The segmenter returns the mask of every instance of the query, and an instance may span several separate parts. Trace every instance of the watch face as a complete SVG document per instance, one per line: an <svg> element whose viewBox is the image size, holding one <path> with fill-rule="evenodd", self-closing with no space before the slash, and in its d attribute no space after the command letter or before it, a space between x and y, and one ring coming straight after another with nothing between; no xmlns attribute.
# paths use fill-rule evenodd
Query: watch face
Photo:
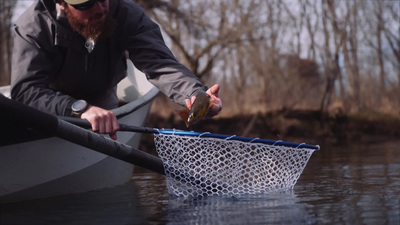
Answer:
<svg viewBox="0 0 400 225"><path fill-rule="evenodd" d="M72 106L72 110L76 112L79 112L85 109L87 105L87 102L84 100L77 100L79 101L75 101Z"/></svg>

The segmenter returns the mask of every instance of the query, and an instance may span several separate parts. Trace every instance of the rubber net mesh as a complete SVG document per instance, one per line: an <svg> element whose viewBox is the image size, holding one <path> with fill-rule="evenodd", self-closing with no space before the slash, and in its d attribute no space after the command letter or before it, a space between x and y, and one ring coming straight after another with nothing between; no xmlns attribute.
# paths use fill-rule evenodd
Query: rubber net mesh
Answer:
<svg viewBox="0 0 400 225"><path fill-rule="evenodd" d="M259 194L280 191L286 191L292 189L306 165L315 149L301 148L296 148L258 143L252 143L226 139L160 134L155 134L154 138L157 152L164 164L168 190L171 195L186 197L194 197L215 195L224 196L238 196L248 194Z"/></svg>

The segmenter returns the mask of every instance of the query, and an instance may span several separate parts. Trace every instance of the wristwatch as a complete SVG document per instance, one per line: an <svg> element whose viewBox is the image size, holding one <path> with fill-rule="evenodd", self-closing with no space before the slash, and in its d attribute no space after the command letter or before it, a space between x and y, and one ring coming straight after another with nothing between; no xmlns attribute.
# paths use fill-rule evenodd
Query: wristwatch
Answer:
<svg viewBox="0 0 400 225"><path fill-rule="evenodd" d="M85 112L88 107L88 103L84 100L77 100L72 104L71 109L72 110L71 112L73 117L77 117L80 118L81 114Z"/></svg>

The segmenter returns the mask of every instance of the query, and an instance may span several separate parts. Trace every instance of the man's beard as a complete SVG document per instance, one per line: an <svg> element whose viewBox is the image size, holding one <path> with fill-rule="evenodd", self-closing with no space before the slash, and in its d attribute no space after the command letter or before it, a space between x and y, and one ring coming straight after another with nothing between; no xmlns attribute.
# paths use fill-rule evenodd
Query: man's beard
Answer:
<svg viewBox="0 0 400 225"><path fill-rule="evenodd" d="M104 39L110 37L112 34L116 25L116 21L107 11L107 15L106 18L102 21L95 24L84 24L71 13L70 12L68 8L65 11L68 20L73 30L80 33L84 38L88 39L92 39L96 41L100 39ZM103 15L95 15L95 19L96 17L100 17Z"/></svg>

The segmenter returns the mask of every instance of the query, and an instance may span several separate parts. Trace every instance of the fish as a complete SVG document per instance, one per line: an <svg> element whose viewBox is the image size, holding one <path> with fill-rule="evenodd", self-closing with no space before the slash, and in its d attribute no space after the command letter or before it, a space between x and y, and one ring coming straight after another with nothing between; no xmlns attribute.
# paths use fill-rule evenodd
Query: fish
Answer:
<svg viewBox="0 0 400 225"><path fill-rule="evenodd" d="M213 101L211 97L205 92L203 91L199 91L193 104L190 110L186 108L187 109L177 111L178 115L183 119L186 125L186 127L188 127L192 124L196 124L197 123L206 116L209 110L213 105Z"/></svg>

